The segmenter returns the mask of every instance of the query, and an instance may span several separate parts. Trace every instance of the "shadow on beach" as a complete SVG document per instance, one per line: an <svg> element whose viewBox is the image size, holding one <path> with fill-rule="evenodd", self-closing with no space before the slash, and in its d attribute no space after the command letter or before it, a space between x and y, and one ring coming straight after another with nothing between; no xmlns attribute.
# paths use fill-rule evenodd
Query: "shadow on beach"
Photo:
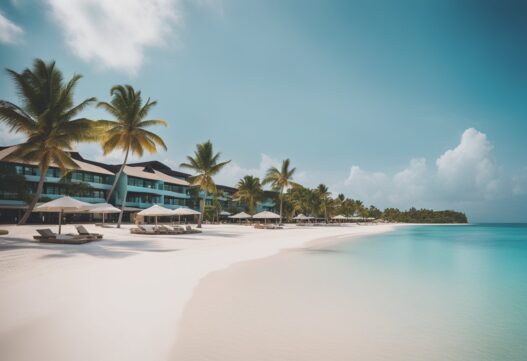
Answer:
<svg viewBox="0 0 527 361"><path fill-rule="evenodd" d="M155 243L151 240L136 240L126 241L104 240L96 241L80 245L50 244L46 244L13 237L3 237L0 241L0 252L14 250L30 250L28 249L56 251L56 253L42 255L41 258L62 258L80 255L87 255L95 257L108 258L122 258L144 253L168 253L178 251L181 249L171 249L156 247Z"/></svg>

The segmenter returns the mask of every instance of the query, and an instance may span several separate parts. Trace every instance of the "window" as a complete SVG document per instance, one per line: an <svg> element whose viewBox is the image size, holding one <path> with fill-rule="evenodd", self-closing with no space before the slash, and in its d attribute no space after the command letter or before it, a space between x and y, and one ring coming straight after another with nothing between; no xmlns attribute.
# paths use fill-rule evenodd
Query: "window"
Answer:
<svg viewBox="0 0 527 361"><path fill-rule="evenodd" d="M47 171L47 172L46 176L49 177L59 178L60 176L60 170L55 168L49 168Z"/></svg>
<svg viewBox="0 0 527 361"><path fill-rule="evenodd" d="M155 189L155 183L152 181L134 177L128 177L128 185L139 187L154 189Z"/></svg>
<svg viewBox="0 0 527 361"><path fill-rule="evenodd" d="M126 198L127 203L128 202L139 203L160 203L160 198L157 196L142 194L128 194Z"/></svg>
<svg viewBox="0 0 527 361"><path fill-rule="evenodd" d="M164 186L164 190L178 193L182 193L185 194L185 189L183 186L170 184L165 183Z"/></svg>
<svg viewBox="0 0 527 361"><path fill-rule="evenodd" d="M185 204L185 199L183 199L172 197L165 196L164 200L164 204L171 205L177 205L184 206Z"/></svg>

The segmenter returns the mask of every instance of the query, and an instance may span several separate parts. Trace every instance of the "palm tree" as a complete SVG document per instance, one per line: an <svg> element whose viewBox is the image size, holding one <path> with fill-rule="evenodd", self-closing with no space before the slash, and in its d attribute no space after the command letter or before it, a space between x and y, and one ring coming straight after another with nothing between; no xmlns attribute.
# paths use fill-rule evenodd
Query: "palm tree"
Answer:
<svg viewBox="0 0 527 361"><path fill-rule="evenodd" d="M117 85L112 87L110 93L112 98L110 102L99 102L96 106L104 109L116 118L116 120L100 120L96 122L104 135L101 141L102 148L105 155L117 149L124 152L124 160L118 172L115 177L113 184L107 195L107 201L108 203L127 163L130 151L135 155L141 157L145 150L152 154L157 153L157 145L167 150L165 143L161 137L145 129L151 126L158 125L167 126L167 122L163 120L145 120L151 108L158 103L149 99L143 104L141 95L141 91L137 91L130 85ZM124 207L126 202L126 194L125 192L121 206L121 211L117 226L120 227Z"/></svg>
<svg viewBox="0 0 527 361"><path fill-rule="evenodd" d="M282 163L281 169L279 170L275 167L269 168L264 179L262 183L264 184L271 184L273 189L279 191L280 203L280 223L282 223L283 199L284 190L290 187L296 187L300 186L300 185L292 181L293 176L296 170L296 168L289 169L290 163L290 159L285 159Z"/></svg>
<svg viewBox="0 0 527 361"><path fill-rule="evenodd" d="M187 156L188 163L181 163L180 167L193 170L196 174L195 176L189 178L191 185L198 187L203 192L203 196L200 202L200 212L201 212L198 223L198 228L201 228L202 220L204 216L205 208L205 200L208 193L214 194L216 191L216 186L213 180L213 176L223 169L231 160L219 163L218 162L221 154L219 153L214 154L212 144L210 140L206 142L198 145L193 157L191 156Z"/></svg>
<svg viewBox="0 0 527 361"><path fill-rule="evenodd" d="M327 223L328 221L328 208L330 200L330 196L331 194L329 191L327 186L323 184L320 184L316 189L315 191L319 199L321 209L324 213L325 222Z"/></svg>
<svg viewBox="0 0 527 361"><path fill-rule="evenodd" d="M246 175L238 182L237 186L238 190L235 195L236 200L238 200L246 202L248 206L250 212L255 212L256 204L257 201L261 200L263 193L262 186L259 178L251 175Z"/></svg>
<svg viewBox="0 0 527 361"><path fill-rule="evenodd" d="M58 167L63 175L70 170L78 167L69 154L74 144L79 142L94 140L95 134L92 120L84 118L76 118L87 106L95 102L96 98L88 98L74 106L73 95L74 89L81 76L76 74L65 84L62 73L55 65L54 61L47 63L40 59L35 59L32 69L26 68L21 74L7 68L8 75L12 78L19 93L22 103L21 107L6 101L0 101L0 120L7 124L11 132L22 133L27 137L25 142L17 146L15 150L3 160L37 163L40 173L40 178L35 192L24 215L19 221L19 225L25 224L41 195L48 169L52 163Z"/></svg>

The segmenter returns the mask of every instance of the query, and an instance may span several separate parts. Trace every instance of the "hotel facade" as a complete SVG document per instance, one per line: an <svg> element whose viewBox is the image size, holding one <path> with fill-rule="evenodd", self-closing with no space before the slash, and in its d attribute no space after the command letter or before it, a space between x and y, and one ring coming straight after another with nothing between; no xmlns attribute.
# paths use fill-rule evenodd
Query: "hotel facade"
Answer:
<svg viewBox="0 0 527 361"><path fill-rule="evenodd" d="M119 208L124 204L124 221L133 221L135 213L156 204L172 209L187 207L199 210L199 200L205 195L190 185L188 179L192 175L177 171L158 161L149 161L126 165L109 202ZM121 165L112 165L85 159L77 152L69 153L79 168L70 171L65 178L57 167L51 166L47 172L40 201L47 201L67 195L88 203L104 203ZM15 192L0 189L0 223L16 223L27 207L27 202L36 190L40 177L40 172L36 164L24 163L4 160L17 146L10 147L0 147L0 164L4 173L8 172L21 182L25 182L25 199ZM206 207L210 208L213 206L221 211L234 212L245 210L245 205L233 199L237 188L223 185L217 185L218 192L215 196L206 194ZM34 212L29 219L29 223L48 223L54 215ZM275 210L275 204L270 193L266 192L268 199L257 204L257 211ZM97 220L97 215L80 214L69 216L85 220Z"/></svg>

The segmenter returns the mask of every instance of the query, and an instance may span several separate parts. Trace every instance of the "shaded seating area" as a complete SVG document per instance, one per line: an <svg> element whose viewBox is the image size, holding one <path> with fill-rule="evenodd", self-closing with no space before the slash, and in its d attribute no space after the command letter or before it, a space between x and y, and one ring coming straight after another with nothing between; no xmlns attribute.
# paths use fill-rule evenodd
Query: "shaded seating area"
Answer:
<svg viewBox="0 0 527 361"><path fill-rule="evenodd" d="M168 235L187 234L202 233L202 231L191 227L187 225L186 227L180 226L156 225L138 225L137 228L131 228L130 231L132 234L155 235Z"/></svg>
<svg viewBox="0 0 527 361"><path fill-rule="evenodd" d="M277 214L273 212L267 211L263 211L252 216L253 219L262 219L264 220L264 224L256 224L255 223L254 228L259 229L283 229L283 227L278 223L274 224L270 223L266 223L269 221L267 220L273 220L278 221L281 217Z"/></svg>
<svg viewBox="0 0 527 361"><path fill-rule="evenodd" d="M254 228L259 229L283 229L283 227L279 225L275 224L256 224L255 223Z"/></svg>
<svg viewBox="0 0 527 361"><path fill-rule="evenodd" d="M90 242L96 240L97 238L93 236L82 235L64 234L58 234L53 232L49 229L37 229L37 232L40 234L33 237L36 240L43 243L68 244L82 244Z"/></svg>

